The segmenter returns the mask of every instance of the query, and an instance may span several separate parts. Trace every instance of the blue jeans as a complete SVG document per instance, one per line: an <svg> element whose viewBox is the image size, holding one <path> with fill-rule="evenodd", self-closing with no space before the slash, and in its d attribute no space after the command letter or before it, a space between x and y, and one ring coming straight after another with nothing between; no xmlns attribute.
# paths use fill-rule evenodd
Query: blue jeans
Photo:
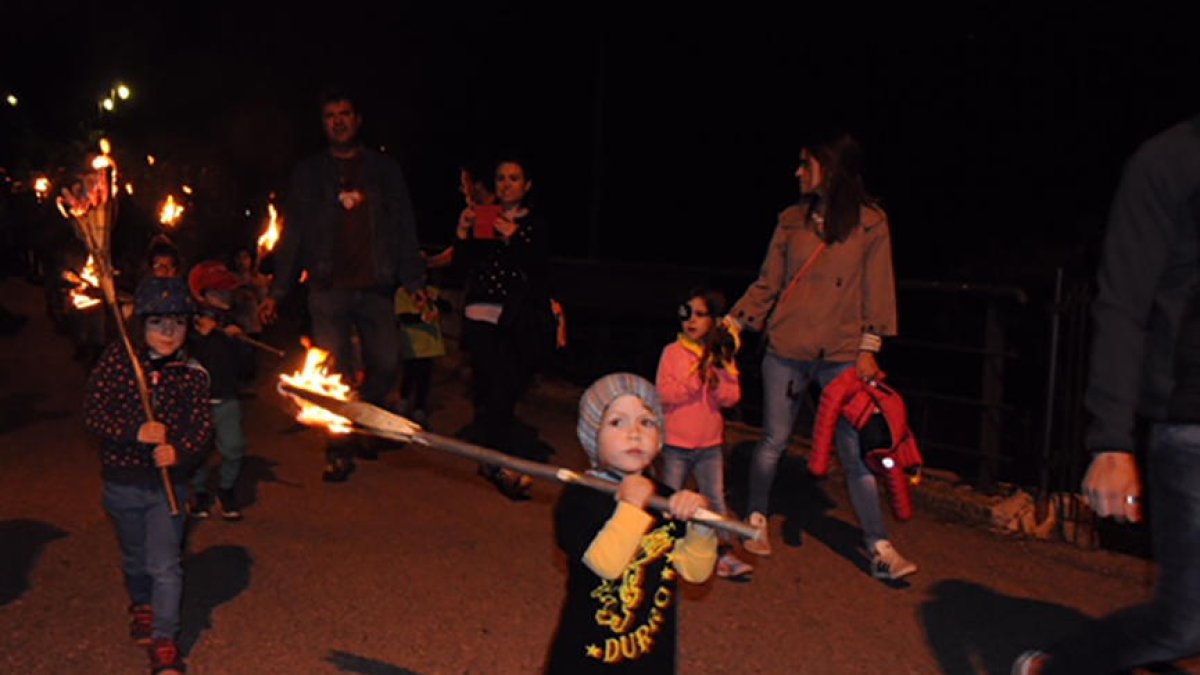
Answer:
<svg viewBox="0 0 1200 675"><path fill-rule="evenodd" d="M103 505L114 525L121 550L123 574L131 601L134 605L150 604L153 609L153 637L174 639L179 631L183 576L181 564L181 549L185 518L183 514L171 517L161 484L133 485L104 482L103 487ZM187 497L186 485L175 485L178 500L183 503Z"/></svg>
<svg viewBox="0 0 1200 675"><path fill-rule="evenodd" d="M805 393L813 379L823 388L850 366L849 362L798 361L784 358L768 351L762 362L763 388L763 438L754 450L749 473L749 492L747 512L769 514L769 498L780 458L785 451ZM845 419L839 419L835 436L839 459L847 480L851 501L863 531L867 551L873 551L876 543L887 538L876 480L861 458L858 432Z"/></svg>
<svg viewBox="0 0 1200 675"><path fill-rule="evenodd" d="M354 377L356 359L351 338L353 329L357 328L361 349L362 366L365 371L365 380L360 392L361 399L376 405L382 405L394 384L399 365L399 340L395 321L392 296L374 290L329 289L310 291L309 306L312 322L313 340L318 347L330 351L335 361L334 369L350 381Z"/></svg>
<svg viewBox="0 0 1200 675"><path fill-rule="evenodd" d="M721 446L695 449L686 449L665 445L662 451L662 472L661 479L664 484L675 490L682 488L688 475L694 473L698 490L709 502L709 509L724 516L727 512L725 501L723 477L723 455Z"/></svg>
<svg viewBox="0 0 1200 675"><path fill-rule="evenodd" d="M1147 603L1122 610L1092 624L1089 629L1050 650L1051 660L1044 672L1048 675L1056 673L1103 673L1118 672L1140 665L1169 661L1200 653L1200 549L1200 424L1159 424L1154 428L1148 462L1148 496L1152 501L1151 537L1159 572L1153 598Z"/></svg>
<svg viewBox="0 0 1200 675"><path fill-rule="evenodd" d="M245 453L246 445L242 427L242 419L240 403L237 397L216 402L212 407L212 414L215 446L222 459L219 474L219 490L232 490L239 475ZM208 467L206 462L198 468L193 478L192 485L197 493L207 492Z"/></svg>

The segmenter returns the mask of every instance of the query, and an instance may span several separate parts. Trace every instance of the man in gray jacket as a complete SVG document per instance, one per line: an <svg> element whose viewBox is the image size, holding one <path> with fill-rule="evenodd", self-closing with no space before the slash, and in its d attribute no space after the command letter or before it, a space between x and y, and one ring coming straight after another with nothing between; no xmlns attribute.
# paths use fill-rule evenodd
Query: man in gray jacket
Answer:
<svg viewBox="0 0 1200 675"><path fill-rule="evenodd" d="M285 205L286 222L275 261L275 276L272 288L260 311L265 321L273 320L278 303L296 285L302 270L307 271L314 344L331 352L336 369L352 382L355 378L352 333L357 329L365 378L359 395L363 400L381 406L395 379L398 366L398 338L393 309L393 294L399 284L418 294L423 286L424 266L418 246L416 228L408 189L399 165L387 156L364 147L357 138L363 120L348 94L333 91L322 98L322 121L329 148L301 162L293 174ZM343 482L354 468L351 443L330 442L323 479L330 482Z"/></svg>

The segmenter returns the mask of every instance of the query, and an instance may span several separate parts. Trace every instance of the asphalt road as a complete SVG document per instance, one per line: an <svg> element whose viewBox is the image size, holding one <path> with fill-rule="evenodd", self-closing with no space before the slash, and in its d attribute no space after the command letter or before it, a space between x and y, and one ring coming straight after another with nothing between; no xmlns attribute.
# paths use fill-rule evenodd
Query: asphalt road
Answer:
<svg viewBox="0 0 1200 675"><path fill-rule="evenodd" d="M429 450L402 448L385 452L378 462L364 462L346 485L321 483L322 440L317 432L297 429L283 411L269 381L278 364L264 355L261 383L244 410L250 450L241 491L251 501L240 524L211 520L193 527L187 543L183 641L191 673L537 673L555 625L565 580L565 566L552 540L552 510L558 486L538 483L531 502L512 504L476 475L474 464ZM922 515L892 529L897 547L922 567L910 584L884 584L869 577L855 521L839 481L812 483L791 458L781 472L772 527L776 555L759 563L753 581L742 585L716 579L685 589L680 618L680 673L1006 673L1016 654L1080 626L1086 618L1144 599L1154 570L1146 561L1058 544L1011 539ZM18 280L0 281L0 304L31 318L19 334L0 337L0 673L144 673L145 654L129 642L116 539L100 505L99 456L78 421L84 372L42 314L38 291ZM549 381L528 396L519 413L557 452L554 462L580 468L585 458L574 438L573 390ZM442 367L435 378L433 430L451 434L466 423L471 409L460 370ZM735 505L748 447L730 449Z"/></svg>

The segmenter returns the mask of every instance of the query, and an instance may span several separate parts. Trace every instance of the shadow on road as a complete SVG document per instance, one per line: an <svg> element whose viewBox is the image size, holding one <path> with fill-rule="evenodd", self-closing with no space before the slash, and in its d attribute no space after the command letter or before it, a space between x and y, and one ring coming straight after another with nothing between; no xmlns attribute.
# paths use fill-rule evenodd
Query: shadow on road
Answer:
<svg viewBox="0 0 1200 675"><path fill-rule="evenodd" d="M252 560L246 548L239 546L214 546L188 557L183 561L184 575L184 591L181 613L180 649L185 655L190 653L202 632L212 626L212 612L216 607L229 601L236 597L249 586Z"/></svg>
<svg viewBox="0 0 1200 675"><path fill-rule="evenodd" d="M325 661L333 665L341 672L357 673L365 675L420 675L417 672L380 661L338 650L331 650Z"/></svg>
<svg viewBox="0 0 1200 675"><path fill-rule="evenodd" d="M808 472L805 458L785 455L780 461L770 499L770 508L772 513L783 517L782 543L795 548L802 545L805 531L864 572L869 572L867 559L862 546L862 532L859 527L828 515L837 505L826 491L822 483ZM756 442L745 442L732 447L726 474L726 485L731 507L737 513L746 514L749 465Z"/></svg>
<svg viewBox="0 0 1200 675"><path fill-rule="evenodd" d="M247 455L243 460L238 483L235 488L241 506L251 506L257 502L258 488L259 483L269 483L296 488L303 487L298 483L278 478L275 469L280 463L267 458L255 455Z"/></svg>
<svg viewBox="0 0 1200 675"><path fill-rule="evenodd" d="M0 521L0 607L12 602L29 590L29 576L42 550L47 543L67 536L67 532L47 523L25 519Z"/></svg>
<svg viewBox="0 0 1200 675"><path fill-rule="evenodd" d="M42 421L60 420L71 416L71 412L66 410L44 411L38 411L36 407L38 402L42 397L41 393L25 391L6 394L0 397L0 434L9 433Z"/></svg>
<svg viewBox="0 0 1200 675"><path fill-rule="evenodd" d="M1009 672L1014 660L1025 650L1047 646L1082 628L1089 618L1076 610L1051 603L1004 595L976 583L959 580L947 580L938 583L929 591L932 599L921 605L920 616L927 640L934 652L943 672L951 674L1000 674Z"/></svg>

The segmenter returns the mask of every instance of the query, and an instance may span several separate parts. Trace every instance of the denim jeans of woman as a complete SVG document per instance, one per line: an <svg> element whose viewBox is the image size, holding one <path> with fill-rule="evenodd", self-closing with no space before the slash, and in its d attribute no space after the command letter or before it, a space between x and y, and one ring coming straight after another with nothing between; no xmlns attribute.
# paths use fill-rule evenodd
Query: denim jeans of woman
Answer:
<svg viewBox="0 0 1200 675"><path fill-rule="evenodd" d="M846 362L802 361L787 359L768 351L762 362L763 392L763 438L756 447L751 461L747 513L769 514L769 499L781 457L787 449L793 428L808 387L814 381L823 388L853 364ZM887 538L883 515L875 477L866 466L861 455L858 433L843 419L838 422L835 437L839 460L845 474L852 504L859 520L867 550L872 552L876 543Z"/></svg>

